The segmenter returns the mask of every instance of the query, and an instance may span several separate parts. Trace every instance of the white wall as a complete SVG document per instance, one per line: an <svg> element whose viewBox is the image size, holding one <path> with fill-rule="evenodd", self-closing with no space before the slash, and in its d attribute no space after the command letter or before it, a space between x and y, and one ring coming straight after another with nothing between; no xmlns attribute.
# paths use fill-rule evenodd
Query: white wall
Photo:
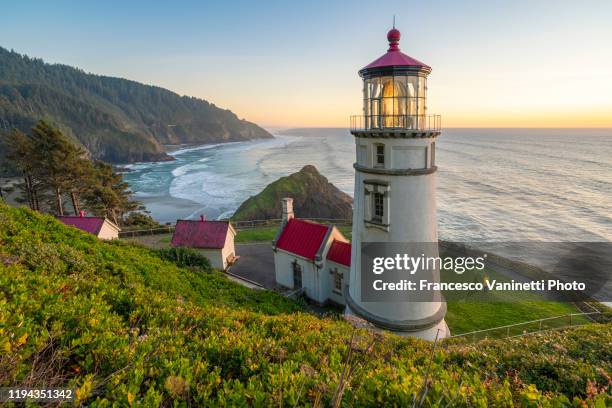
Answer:
<svg viewBox="0 0 612 408"><path fill-rule="evenodd" d="M109 240L116 239L119 237L119 229L109 222L110 221L105 220L97 236L101 239L105 240Z"/></svg>
<svg viewBox="0 0 612 408"><path fill-rule="evenodd" d="M323 292L327 294L327 298L335 303L343 305L345 304L344 296L343 295L345 286L348 285L350 269L346 266L329 260L326 260L325 268L327 279L323 279L323 286L322 288ZM343 274L342 284L342 288L339 293L335 291L334 282L334 277L333 270L337 268L338 272Z"/></svg>
<svg viewBox="0 0 612 408"><path fill-rule="evenodd" d="M297 261L302 268L302 285L305 289L305 293L307 297L318 302L325 302L321 299L319 286L317 269L312 261L306 259L277 248L274 253L275 269L276 282L281 285L290 288L294 289L293 272L293 262Z"/></svg>
<svg viewBox="0 0 612 408"><path fill-rule="evenodd" d="M225 270L226 265L225 264L223 254L223 249L203 249L201 248L197 250L204 256L209 259L210 262L213 267L219 270Z"/></svg>
<svg viewBox="0 0 612 408"><path fill-rule="evenodd" d="M228 265L227 259L235 254L234 234L230 227L228 230L224 246L221 251L223 270L227 269Z"/></svg>

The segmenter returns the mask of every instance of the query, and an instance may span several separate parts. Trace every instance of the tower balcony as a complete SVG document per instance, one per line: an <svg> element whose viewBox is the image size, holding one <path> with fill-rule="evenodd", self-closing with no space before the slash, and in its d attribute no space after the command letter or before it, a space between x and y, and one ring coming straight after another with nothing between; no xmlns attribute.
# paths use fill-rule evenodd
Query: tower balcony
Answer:
<svg viewBox="0 0 612 408"><path fill-rule="evenodd" d="M439 135L441 130L441 115L372 115L368 116L362 115L355 115L350 117L350 129L352 134L361 136L367 134L389 134L390 137L413 134L413 137L418 135L422 137L433 136Z"/></svg>

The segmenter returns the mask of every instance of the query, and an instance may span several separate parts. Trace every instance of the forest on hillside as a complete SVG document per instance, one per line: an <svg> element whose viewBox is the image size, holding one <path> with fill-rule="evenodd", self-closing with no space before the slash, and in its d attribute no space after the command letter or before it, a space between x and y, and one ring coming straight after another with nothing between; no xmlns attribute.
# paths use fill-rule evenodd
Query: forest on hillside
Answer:
<svg viewBox="0 0 612 408"><path fill-rule="evenodd" d="M163 144L230 142L272 137L268 132L255 124L239 118L232 112L201 99L180 95L165 89L124 79L91 74L66 65L49 64L40 59L32 58L0 47L0 151L4 151L4 146L13 128L27 132L42 118L58 128L75 143L84 148L94 158L113 163L166 160L171 158L165 154ZM6 164L0 152L0 164L7 171Z"/></svg>

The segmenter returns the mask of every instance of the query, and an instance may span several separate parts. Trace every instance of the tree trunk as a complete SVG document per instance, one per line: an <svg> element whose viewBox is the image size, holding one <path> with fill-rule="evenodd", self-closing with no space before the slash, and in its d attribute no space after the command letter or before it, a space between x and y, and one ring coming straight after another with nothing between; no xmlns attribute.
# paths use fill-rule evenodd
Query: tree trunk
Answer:
<svg viewBox="0 0 612 408"><path fill-rule="evenodd" d="M55 194L56 192L56 198L57 212L59 216L63 216L63 209L62 202L61 193L59 188L56 188Z"/></svg>
<svg viewBox="0 0 612 408"><path fill-rule="evenodd" d="M32 190L33 201L34 205L36 211L40 211L40 204L37 191L33 186L33 184L31 180L30 182Z"/></svg>
<svg viewBox="0 0 612 408"><path fill-rule="evenodd" d="M112 208L111 213L113 220L114 224L118 226L119 225L117 221L117 218L115 209L113 209Z"/></svg>
<svg viewBox="0 0 612 408"><path fill-rule="evenodd" d="M40 204L38 196L38 192L33 181L32 176L28 176L29 180L30 189L32 197L34 208L36 211L40 211Z"/></svg>
<svg viewBox="0 0 612 408"><path fill-rule="evenodd" d="M71 198L74 211L75 215L78 216L80 215L80 207L78 197L76 192L72 191L71 194Z"/></svg>
<svg viewBox="0 0 612 408"><path fill-rule="evenodd" d="M34 200L33 197L31 185L31 178L25 174L24 173L24 177L25 189L27 198L29 205L32 210L35 210Z"/></svg>

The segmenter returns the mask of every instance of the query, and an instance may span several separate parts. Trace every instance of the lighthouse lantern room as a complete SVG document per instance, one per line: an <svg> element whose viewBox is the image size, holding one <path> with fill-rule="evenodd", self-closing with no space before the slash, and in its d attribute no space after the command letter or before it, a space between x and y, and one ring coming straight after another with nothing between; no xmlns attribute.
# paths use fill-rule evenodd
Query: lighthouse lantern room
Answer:
<svg viewBox="0 0 612 408"><path fill-rule="evenodd" d="M363 81L363 115L351 116L351 133L355 136L356 149L352 250L349 284L345 291L346 314L358 316L381 328L408 335L429 339L448 336L450 332L444 320L446 305L442 299L429 302L383 301L375 302L362 300L361 257L361 245L369 243L429 243L436 246L433 255L437 255L436 176L435 143L440 131L440 115L427 115L427 77L432 70L429 66L401 52L399 46L400 32L394 28L387 33L389 48L385 54L360 70L359 74Z"/></svg>

